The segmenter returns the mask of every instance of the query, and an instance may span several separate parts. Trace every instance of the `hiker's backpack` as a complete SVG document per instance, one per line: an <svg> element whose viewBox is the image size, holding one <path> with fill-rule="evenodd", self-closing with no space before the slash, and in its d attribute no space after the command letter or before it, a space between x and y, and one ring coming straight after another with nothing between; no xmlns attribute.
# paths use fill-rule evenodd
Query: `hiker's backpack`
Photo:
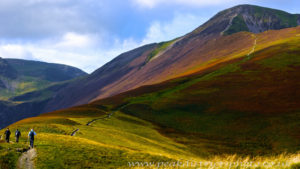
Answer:
<svg viewBox="0 0 300 169"><path fill-rule="evenodd" d="M18 137L20 136L20 131L17 131L15 135Z"/></svg>
<svg viewBox="0 0 300 169"><path fill-rule="evenodd" d="M29 135L30 137L30 139L34 139L34 132L32 130Z"/></svg>

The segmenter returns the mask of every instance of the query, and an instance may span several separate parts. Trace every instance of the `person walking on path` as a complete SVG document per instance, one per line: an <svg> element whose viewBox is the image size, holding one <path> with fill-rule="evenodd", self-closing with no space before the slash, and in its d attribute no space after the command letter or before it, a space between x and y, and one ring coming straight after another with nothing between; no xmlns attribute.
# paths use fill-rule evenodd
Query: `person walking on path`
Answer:
<svg viewBox="0 0 300 169"><path fill-rule="evenodd" d="M34 142L34 138L36 134L32 128L28 135L28 137L30 141L30 147L33 148Z"/></svg>
<svg viewBox="0 0 300 169"><path fill-rule="evenodd" d="M11 133L8 127L7 130L5 132L5 138L7 143L9 143L9 141Z"/></svg>
<svg viewBox="0 0 300 169"><path fill-rule="evenodd" d="M21 132L17 129L15 133L16 143L20 142L19 141L19 137L21 136Z"/></svg>

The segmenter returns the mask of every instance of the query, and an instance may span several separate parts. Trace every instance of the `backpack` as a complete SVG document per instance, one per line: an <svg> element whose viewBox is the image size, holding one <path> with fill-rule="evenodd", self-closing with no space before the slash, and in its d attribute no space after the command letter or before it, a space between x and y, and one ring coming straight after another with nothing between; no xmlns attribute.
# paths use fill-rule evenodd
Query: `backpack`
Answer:
<svg viewBox="0 0 300 169"><path fill-rule="evenodd" d="M10 136L11 133L10 130L6 130L5 133L6 136Z"/></svg>
<svg viewBox="0 0 300 169"><path fill-rule="evenodd" d="M32 130L29 135L30 137L30 139L34 139L34 132Z"/></svg>
<svg viewBox="0 0 300 169"><path fill-rule="evenodd" d="M18 137L20 136L20 131L16 131L15 135Z"/></svg>

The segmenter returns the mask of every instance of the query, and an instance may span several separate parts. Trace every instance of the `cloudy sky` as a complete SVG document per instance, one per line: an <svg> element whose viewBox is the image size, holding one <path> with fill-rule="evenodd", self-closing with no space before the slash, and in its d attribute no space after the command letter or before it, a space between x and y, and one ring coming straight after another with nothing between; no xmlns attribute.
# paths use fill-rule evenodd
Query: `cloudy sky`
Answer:
<svg viewBox="0 0 300 169"><path fill-rule="evenodd" d="M169 40L187 33L202 24L219 11L240 4L253 4L280 9L293 13L300 13L300 0L0 0L0 57L5 58L17 58L66 64L74 66L82 69L89 73L100 67L121 53L145 44Z"/></svg>

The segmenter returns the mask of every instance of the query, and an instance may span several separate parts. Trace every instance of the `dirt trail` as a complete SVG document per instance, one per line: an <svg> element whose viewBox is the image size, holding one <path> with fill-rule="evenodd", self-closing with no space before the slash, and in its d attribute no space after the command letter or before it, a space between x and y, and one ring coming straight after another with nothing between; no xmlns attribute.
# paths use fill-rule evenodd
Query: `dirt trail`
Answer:
<svg viewBox="0 0 300 169"><path fill-rule="evenodd" d="M74 136L75 135L77 131L79 131L78 127L77 129L72 132L71 135L72 136Z"/></svg>
<svg viewBox="0 0 300 169"><path fill-rule="evenodd" d="M37 156L36 149L29 149L28 151L24 152L21 156L18 161L17 168L20 169L33 169L35 168L33 159Z"/></svg>
<svg viewBox="0 0 300 169"><path fill-rule="evenodd" d="M111 117L113 114L126 106L128 105L125 105L123 106L117 110L110 113L105 116L100 118L94 119L88 122L86 125L89 126L94 122L101 119L107 119L111 118ZM78 128L72 132L71 136L74 136L75 135L78 130L79 132L79 128Z"/></svg>
<svg viewBox="0 0 300 169"><path fill-rule="evenodd" d="M109 114L104 117L99 118L95 119L94 119L90 121L85 125L89 126L90 125L94 122L101 119L105 119L110 118L113 113L111 113ZM75 136L76 132L79 131L79 128L78 128L72 132L71 135L71 136Z"/></svg>
<svg viewBox="0 0 300 169"><path fill-rule="evenodd" d="M257 43L257 36L255 36L255 39L252 50L246 55L249 56L254 53Z"/></svg>
<svg viewBox="0 0 300 169"><path fill-rule="evenodd" d="M94 122L101 119L105 119L110 118L113 114L115 112L113 112L109 114L104 117L99 118L95 119L94 119L90 121L86 124L88 126L92 124Z"/></svg>
<svg viewBox="0 0 300 169"><path fill-rule="evenodd" d="M124 105L117 110L114 111L108 114L104 117L99 118L95 119L94 119L90 121L86 124L88 126L92 124L94 122L101 119L107 119L111 118L112 115L116 112L122 109L127 106L127 105L128 104Z"/></svg>

